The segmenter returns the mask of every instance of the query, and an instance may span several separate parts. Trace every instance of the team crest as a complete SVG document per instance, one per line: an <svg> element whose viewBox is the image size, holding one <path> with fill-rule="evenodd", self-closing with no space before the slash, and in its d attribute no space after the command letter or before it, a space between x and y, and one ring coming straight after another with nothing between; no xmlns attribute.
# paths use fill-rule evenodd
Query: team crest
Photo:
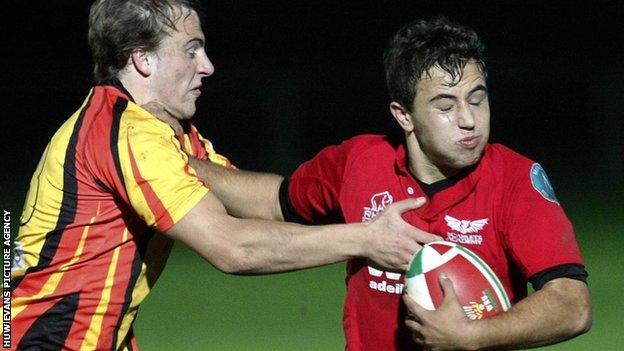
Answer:
<svg viewBox="0 0 624 351"><path fill-rule="evenodd" d="M555 195L554 189L551 184L544 170L539 163L534 163L531 168L530 175L533 188L538 192L546 199L554 203L559 204L557 199Z"/></svg>
<svg viewBox="0 0 624 351"><path fill-rule="evenodd" d="M472 233L477 233L483 229L488 222L488 218L481 219L477 220L463 220L457 219L448 215L447 214L444 218L450 228L463 234Z"/></svg>
<svg viewBox="0 0 624 351"><path fill-rule="evenodd" d="M375 194L371 199L371 207L364 207L364 213L362 218L362 222L367 222L373 219L376 215L382 211L389 205L393 202L393 198L391 194L387 191Z"/></svg>
<svg viewBox="0 0 624 351"><path fill-rule="evenodd" d="M447 232L446 240L452 242L463 244L482 245L483 241L483 235L478 232L483 230L488 223L488 218L473 220L468 220L458 219L448 215L447 214L444 218L448 226L452 231Z"/></svg>

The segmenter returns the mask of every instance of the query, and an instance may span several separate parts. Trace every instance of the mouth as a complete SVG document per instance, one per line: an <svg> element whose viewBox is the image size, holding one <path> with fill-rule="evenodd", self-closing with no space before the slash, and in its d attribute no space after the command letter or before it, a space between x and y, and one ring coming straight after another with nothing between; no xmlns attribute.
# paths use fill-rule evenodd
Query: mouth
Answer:
<svg viewBox="0 0 624 351"><path fill-rule="evenodd" d="M472 149L476 148L479 144L480 139L479 136L470 136L472 137L467 137L460 140L456 143L459 145L463 148L468 149Z"/></svg>
<svg viewBox="0 0 624 351"><path fill-rule="evenodd" d="M196 96L194 97L199 97L201 94L201 85L198 85L190 90L191 95Z"/></svg>

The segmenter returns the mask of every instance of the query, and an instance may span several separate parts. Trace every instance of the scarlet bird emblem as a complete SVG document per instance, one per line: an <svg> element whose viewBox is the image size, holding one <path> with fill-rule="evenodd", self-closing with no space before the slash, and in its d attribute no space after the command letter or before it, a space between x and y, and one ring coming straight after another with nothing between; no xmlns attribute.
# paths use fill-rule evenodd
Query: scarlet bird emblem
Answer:
<svg viewBox="0 0 624 351"><path fill-rule="evenodd" d="M450 228L463 234L472 233L477 233L483 229L488 222L488 218L471 221L469 220L460 220L447 215L443 218L446 220L447 224Z"/></svg>

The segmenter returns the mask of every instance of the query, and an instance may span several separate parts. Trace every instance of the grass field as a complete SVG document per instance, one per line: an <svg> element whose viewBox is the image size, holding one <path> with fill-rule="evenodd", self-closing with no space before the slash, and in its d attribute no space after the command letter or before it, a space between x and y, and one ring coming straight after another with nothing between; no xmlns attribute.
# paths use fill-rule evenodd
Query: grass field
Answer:
<svg viewBox="0 0 624 351"><path fill-rule="evenodd" d="M316 269L271 276L240 277L223 275L181 245L176 244L168 265L161 278L139 314L135 330L142 350L342 350L344 346L341 324L342 305L344 296L344 263ZM621 350L624 346L624 304L621 299L624 292L624 260L619 255L624 246L624 212L621 197L614 196L612 200L602 198L572 200L565 198L566 209L574 224L590 275L589 279L594 311L593 326L590 332L566 343L543 348L544 350Z"/></svg>

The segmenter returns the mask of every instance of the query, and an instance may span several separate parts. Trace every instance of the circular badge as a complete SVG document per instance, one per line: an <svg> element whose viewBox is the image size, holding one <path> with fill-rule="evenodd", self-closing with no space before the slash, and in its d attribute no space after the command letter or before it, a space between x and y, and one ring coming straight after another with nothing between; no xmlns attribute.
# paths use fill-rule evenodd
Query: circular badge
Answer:
<svg viewBox="0 0 624 351"><path fill-rule="evenodd" d="M543 168L538 163L534 163L531 168L530 176L533 188L541 194L547 200L558 204L558 202L553 188Z"/></svg>

